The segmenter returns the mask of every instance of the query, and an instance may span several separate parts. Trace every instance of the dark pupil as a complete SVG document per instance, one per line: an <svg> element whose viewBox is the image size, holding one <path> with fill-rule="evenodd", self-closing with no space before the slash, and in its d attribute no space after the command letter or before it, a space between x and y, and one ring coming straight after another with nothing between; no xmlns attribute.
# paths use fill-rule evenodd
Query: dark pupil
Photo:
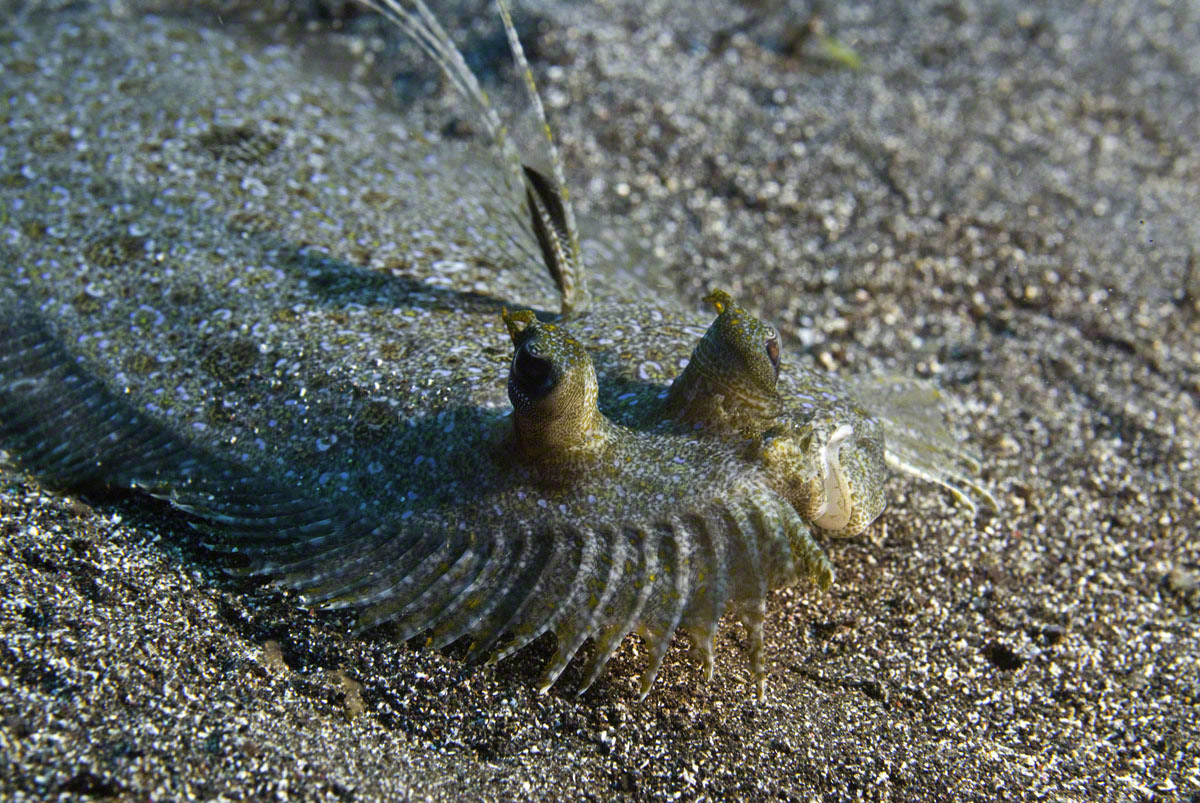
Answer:
<svg viewBox="0 0 1200 803"><path fill-rule="evenodd" d="M778 374L780 357L780 347L777 339L773 337L766 341L766 349L768 357L774 369Z"/></svg>
<svg viewBox="0 0 1200 803"><path fill-rule="evenodd" d="M514 377L526 391L535 394L549 389L551 374L551 361L535 356L523 347L517 353L514 361L513 370Z"/></svg>

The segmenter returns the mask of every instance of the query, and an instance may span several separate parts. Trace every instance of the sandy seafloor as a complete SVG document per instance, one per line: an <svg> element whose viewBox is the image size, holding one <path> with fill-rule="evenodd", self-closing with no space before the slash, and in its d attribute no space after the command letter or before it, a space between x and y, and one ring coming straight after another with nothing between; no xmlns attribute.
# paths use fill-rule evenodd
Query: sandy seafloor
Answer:
<svg viewBox="0 0 1200 803"><path fill-rule="evenodd" d="M515 798L1188 800L1200 796L1200 221L1200 7L1193 3L825 3L824 26L862 58L858 71L831 64L805 29L810 4L642 2L524 6L518 15L586 219L618 222L685 299L724 285L782 328L790 358L843 370L893 370L925 376L955 394L954 426L981 454L1002 511L967 520L943 491L915 480L894 479L890 509L862 537L826 544L840 577L827 595L797 588L773 595L768 620L769 699L757 704L747 690L742 628L728 623L719 638L716 678L705 684L677 646L650 697L637 702L639 650L631 638L599 685L576 698L573 670L545 697L534 689L546 642L496 666L478 667L377 634L351 635L349 616L310 611L270 586L232 579L187 546L183 518L135 497L71 496L48 490L7 462L0 474L0 797L7 799L470 799ZM274 39L307 54L310 70L345 77L379 29L357 17L332 34L318 3L272 9L255 25L249 3L157 3L157 31L188 28L257 48ZM13 73L53 69L55 54L31 48L18 26L85 18L96 3L9 3L0 37L0 88ZM496 60L498 26L486 8L456 5L449 20L487 76L499 107L519 105L519 86ZM12 127L0 106L0 181L12 181L56 139ZM446 107L379 89L390 68L382 61L360 72L384 118ZM114 14L136 20L147 4L114 3Z"/></svg>

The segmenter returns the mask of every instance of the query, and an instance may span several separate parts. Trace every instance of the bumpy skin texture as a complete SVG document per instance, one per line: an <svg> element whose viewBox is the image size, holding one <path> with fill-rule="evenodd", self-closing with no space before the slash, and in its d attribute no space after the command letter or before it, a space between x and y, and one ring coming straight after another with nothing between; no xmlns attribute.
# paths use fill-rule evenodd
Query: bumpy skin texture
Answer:
<svg viewBox="0 0 1200 803"><path fill-rule="evenodd" d="M883 426L844 394L831 393L816 380L789 387L782 395L777 385L782 368L782 353L778 332L743 308L727 293L717 289L705 299L715 306L718 316L697 345L686 368L673 383L656 415L667 429L717 438L740 448L748 461L762 466L776 489L785 496L808 522L832 535L854 536L870 525L886 506L882 485L887 476Z"/></svg>
<svg viewBox="0 0 1200 803"><path fill-rule="evenodd" d="M742 308L725 291L717 290L704 299L715 306L718 315L695 348L684 371L672 383L660 415L679 429L694 429L731 439L739 437L755 439L773 425L782 411L783 403L776 388L781 356L778 332Z"/></svg>
<svg viewBox="0 0 1200 803"><path fill-rule="evenodd" d="M874 499L880 489L871 456L884 446L874 428L903 433L927 476L944 482L953 444L925 417L909 417L907 397L870 384L891 418L868 415L845 385L794 366L782 368L776 386L781 411L775 424L689 429L663 416L663 400L711 320L618 274L592 278L590 312L557 328L538 324L530 311L501 317L503 307L561 305L523 253L513 254L511 218L494 206L497 167L469 148L379 126L377 111L335 85L310 98L295 90L299 69L286 52L256 50L253 41L176 35L132 36L129 25L170 28L170 20L107 18L101 9L74 8L28 20L60 56L53 74L10 75L10 122L39 141L59 141L38 128L41 110L24 99L58 93L78 147L46 150L33 181L2 184L6 289L0 295L0 432L9 451L47 480L67 488L132 488L164 499L199 518L213 543L317 603L358 606L364 628L391 621L399 637L430 631L435 645L471 636L473 656L486 654L506 632L516 637L492 655L508 654L546 630L558 635L559 653L546 670L549 685L589 635L596 640L586 681L592 682L623 637L636 629L652 644L646 689L676 627L690 632L702 660L710 656L716 622L732 606L750 627L751 665L762 687L762 610L768 590L804 577L825 586L833 572L809 533L826 519L821 451L844 425L854 430L838 454L853 499ZM214 66L206 78L227 88L228 106L217 111L193 100L193 56ZM82 236L60 236L65 187ZM519 364L521 349L533 339L548 369ZM532 393L538 376L566 383L564 395ZM873 501L843 531L868 522ZM522 391L510 403L511 373ZM119 59L123 41L139 52Z"/></svg>
<svg viewBox="0 0 1200 803"><path fill-rule="evenodd" d="M795 510L721 444L628 430L606 420L595 405L596 375L584 349L559 326L537 323L529 313L505 316L516 347L508 384L514 415L448 444L439 457L472 486L476 504L383 522L331 500L314 499L255 470L191 444L147 415L139 413L84 371L9 294L0 368L0 428L30 469L62 485L123 487L143 490L199 517L214 534L214 546L244 555L256 570L277 576L315 603L361 606L363 628L392 621L403 639L429 629L432 643L442 646L470 634L472 656L485 654L506 632L514 637L497 655L508 655L548 630L557 635L558 651L545 670L543 688L550 687L588 637L597 640L583 688L590 686L624 636L636 630L651 646L641 690L648 693L675 629L687 631L709 674L717 622L730 604L739 608L751 634L751 669L763 693L762 620L766 591L804 578L827 588L833 569Z"/></svg>
<svg viewBox="0 0 1200 803"><path fill-rule="evenodd" d="M508 395L514 409L512 437L514 452L524 462L567 474L590 471L599 457L608 451L614 441L628 435L617 431L597 408L598 384L594 368L584 348L554 324L540 324L531 311L505 312L503 318L515 345L508 381Z"/></svg>

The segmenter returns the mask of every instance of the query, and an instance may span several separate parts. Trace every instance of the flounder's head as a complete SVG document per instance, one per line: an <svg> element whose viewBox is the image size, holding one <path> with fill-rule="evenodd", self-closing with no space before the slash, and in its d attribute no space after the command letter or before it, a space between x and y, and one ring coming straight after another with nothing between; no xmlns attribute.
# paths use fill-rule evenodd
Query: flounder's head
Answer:
<svg viewBox="0 0 1200 803"><path fill-rule="evenodd" d="M514 350L508 381L508 394L513 407L514 436L521 453L528 458L552 460L556 457L577 457L601 447L610 435L610 427L597 408L598 384L595 369L585 349L561 327L554 324L539 322L531 311L506 312L503 318L513 342Z"/></svg>
<svg viewBox="0 0 1200 803"><path fill-rule="evenodd" d="M715 307L718 316L696 346L685 370L672 384L666 402L666 416L680 425L755 438L769 427L781 411L781 401L776 388L779 374L781 353L779 335L773 327L747 312L722 290L716 290L704 299Z"/></svg>
<svg viewBox="0 0 1200 803"><path fill-rule="evenodd" d="M560 650L547 666L543 689L552 684L588 637L597 642L583 686L590 685L625 635L635 631L648 643L650 662L643 677L642 694L648 692L676 629L685 629L710 675L717 623L728 607L738 610L750 634L750 666L761 696L765 676L762 633L767 591L806 579L825 589L833 580L833 568L795 508L774 487L764 471L742 458L747 444L678 431L630 429L608 421L597 409L597 377L587 351L559 325L537 321L532 312L503 313L514 347L508 383L513 425L497 467L502 477L487 503L480 505L479 528L510 533L513 570L496 569L512 590L498 596L496 613L478 613L484 649L502 632L511 631L515 640L500 652L506 655L548 630L555 631ZM457 623L436 638L443 643L463 632Z"/></svg>
<svg viewBox="0 0 1200 803"><path fill-rule="evenodd" d="M679 425L699 429L712 437L746 442L745 458L759 464L773 484L808 522L835 535L857 535L882 512L886 502L881 488L886 475L882 426L850 399L799 394L779 385L781 354L778 331L740 306L724 291L716 290L707 297L719 314L696 347L688 366L668 391L664 416Z"/></svg>

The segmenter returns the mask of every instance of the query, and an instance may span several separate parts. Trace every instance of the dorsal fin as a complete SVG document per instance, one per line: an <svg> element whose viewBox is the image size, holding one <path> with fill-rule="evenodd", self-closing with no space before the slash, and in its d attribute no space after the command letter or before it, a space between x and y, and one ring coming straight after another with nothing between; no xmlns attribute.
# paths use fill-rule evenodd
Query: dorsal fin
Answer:
<svg viewBox="0 0 1200 803"><path fill-rule="evenodd" d="M498 116L492 107L485 92L446 32L422 0L410 0L413 11L397 0L359 0L365 5L377 11L410 37L426 55L435 61L458 92L476 108L478 121L484 126L489 137L500 150L506 169L506 179L517 198L525 183L520 156Z"/></svg>
<svg viewBox="0 0 1200 803"><path fill-rule="evenodd" d="M439 65L455 89L475 107L477 118L498 150L504 167L505 192L516 206L525 200L531 227L540 247L544 263L560 292L563 316L579 314L586 310L588 303L585 272L574 214L567 191L561 162L533 77L516 32L507 4L502 0L498 2L507 37L546 141L553 180L523 164L519 152L489 101L486 93L445 31L422 0L359 0L377 11L408 35L429 58Z"/></svg>
<svg viewBox="0 0 1200 803"><path fill-rule="evenodd" d="M525 166L527 183L526 198L535 236L541 249L544 263L563 295L563 316L583 311L574 304L568 308L568 298L577 300L579 287L576 283L579 275L579 259L577 249L571 249L572 242L561 197L547 178L532 167Z"/></svg>
<svg viewBox="0 0 1200 803"><path fill-rule="evenodd" d="M562 294L562 314L566 316L585 312L589 301L586 283L586 274L581 251L577 227L561 161L533 76L516 32L507 3L503 0L497 0L512 53L524 80L525 86L545 139L554 182L553 187L540 172L525 166L525 177L532 189L531 199L535 195L552 215L558 240L554 252L556 256L566 255L566 259L552 263L540 233L538 238L549 269ZM534 220L535 233L539 232L539 220L541 216L531 203L530 210Z"/></svg>

